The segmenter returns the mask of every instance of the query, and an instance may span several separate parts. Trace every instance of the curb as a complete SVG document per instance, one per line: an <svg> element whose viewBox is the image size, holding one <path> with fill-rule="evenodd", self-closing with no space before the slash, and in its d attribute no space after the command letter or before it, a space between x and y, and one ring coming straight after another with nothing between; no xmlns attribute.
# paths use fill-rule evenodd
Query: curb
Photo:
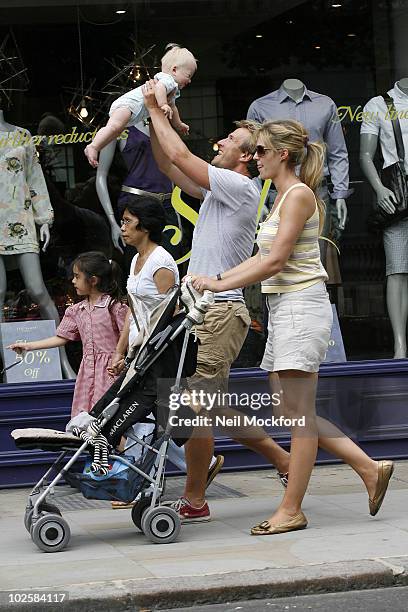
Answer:
<svg viewBox="0 0 408 612"><path fill-rule="evenodd" d="M54 592L65 591L69 592L69 600L58 604L42 604L41 608L49 612L93 612L97 609L113 611L129 610L139 606L149 610L206 604L226 603L231 601L269 598L377 588L408 585L407 564L401 565L402 558L352 561L286 568L278 568L197 576L189 576L160 579L137 579L108 581L69 585L59 588L55 587ZM27 604L5 604L4 593L0 593L3 599L0 610L28 610ZM50 592L50 589L30 589L36 592ZM36 605L31 605L31 610L35 609Z"/></svg>

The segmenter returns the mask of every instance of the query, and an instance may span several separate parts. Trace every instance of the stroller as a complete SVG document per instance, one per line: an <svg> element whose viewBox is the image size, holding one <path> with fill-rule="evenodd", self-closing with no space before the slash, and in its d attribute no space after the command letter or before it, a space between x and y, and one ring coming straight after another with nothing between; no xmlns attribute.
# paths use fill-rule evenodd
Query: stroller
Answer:
<svg viewBox="0 0 408 612"><path fill-rule="evenodd" d="M24 516L24 524L34 543L44 552L59 552L69 544L70 528L57 506L46 499L55 486L63 479L89 499L117 500L128 502L138 498L131 511L131 517L134 524L154 543L170 543L177 539L181 527L180 518L173 508L161 504L168 444L172 433L169 416L169 393L181 393L183 389L182 378L193 375L196 365L197 346L192 333L194 326L202 323L205 313L214 300L212 292L197 293L188 281L181 288L175 287L152 315L149 335L145 334L137 355L128 359L127 368L93 408L89 415L82 413L88 424L69 433L46 429L15 429L11 434L18 448L60 451L59 456L30 492ZM152 412L155 417L156 439L150 444L134 435L132 427L135 423L148 421L148 415ZM141 445L142 456L137 460L123 452L114 452L123 434L134 445ZM73 471L74 464L85 457L85 469L80 473ZM176 444L183 445L191 433L191 428L182 431L183 439L177 439ZM158 379L167 381L165 393L158 394ZM185 410L189 417L196 415L191 408L182 406L177 410ZM179 297L184 309L174 316ZM53 470L57 474L51 479Z"/></svg>

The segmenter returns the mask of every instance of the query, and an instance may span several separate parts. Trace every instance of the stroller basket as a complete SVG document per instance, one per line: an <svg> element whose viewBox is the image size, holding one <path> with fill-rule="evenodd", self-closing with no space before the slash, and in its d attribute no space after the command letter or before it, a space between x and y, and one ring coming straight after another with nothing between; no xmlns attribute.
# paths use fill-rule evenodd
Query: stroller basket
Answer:
<svg viewBox="0 0 408 612"><path fill-rule="evenodd" d="M65 480L73 487L79 490L85 498L90 499L130 502L151 482L133 468L122 463L120 470L115 472L111 477L107 476L98 480L91 474L77 473L69 471L65 474ZM157 453L152 450L148 449L142 458L133 465L145 474L149 476L157 457ZM153 443L153 448L158 449L162 443L162 438ZM126 459L131 461L133 457L126 457Z"/></svg>

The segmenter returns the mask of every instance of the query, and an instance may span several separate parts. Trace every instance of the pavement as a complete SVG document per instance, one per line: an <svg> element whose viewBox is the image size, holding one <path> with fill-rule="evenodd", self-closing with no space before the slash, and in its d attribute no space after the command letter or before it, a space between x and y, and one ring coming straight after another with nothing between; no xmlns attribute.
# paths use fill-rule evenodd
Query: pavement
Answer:
<svg viewBox="0 0 408 612"><path fill-rule="evenodd" d="M267 537L252 537L248 528L269 516L282 497L282 488L274 471L267 470L220 474L207 492L213 519L208 523L183 525L178 542L162 545L152 544L132 524L129 510L111 510L108 502L86 500L69 487L58 487L51 501L59 506L71 529L72 535L69 547L58 553L44 553L35 546L22 524L28 489L0 490L0 610L36 610L36 605L19 603L13 595L20 593L67 593L63 604L38 604L37 609L86 611L105 610L169 609L182 606L341 591L408 585L408 461L398 461L382 508L376 517L369 517L367 495L357 475L345 465L315 467L303 509L310 522L306 530ZM167 496L173 497L182 491L183 478L172 478L168 480Z"/></svg>

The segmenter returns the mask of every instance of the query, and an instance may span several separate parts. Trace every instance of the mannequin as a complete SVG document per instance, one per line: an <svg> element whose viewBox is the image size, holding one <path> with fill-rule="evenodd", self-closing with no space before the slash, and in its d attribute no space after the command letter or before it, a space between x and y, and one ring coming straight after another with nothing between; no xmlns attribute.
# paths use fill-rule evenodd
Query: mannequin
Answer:
<svg viewBox="0 0 408 612"><path fill-rule="evenodd" d="M30 137L28 131L5 122L3 111L0 110L0 132L5 141L0 150L1 172L5 175L2 179L3 188L0 197L2 202L3 222L4 227L0 247L0 320L3 320L3 310L7 284L6 269L10 267L10 263L16 264L20 271L25 286L30 296L39 306L41 316L45 319L53 319L58 325L59 321L58 312L45 286L41 271L38 240L35 227L39 224L39 239L43 244L42 251L46 251L50 238L49 227L53 220L53 212L45 182L33 144L13 145L14 132L23 133ZM64 348L60 352L62 370L66 378L77 378L71 367ZM16 198L16 205L12 210L12 198ZM21 197L25 201L21 206ZM6 206L11 207L8 213ZM19 201L20 209L17 205Z"/></svg>
<svg viewBox="0 0 408 612"><path fill-rule="evenodd" d="M116 221L108 189L107 179L117 145L122 154L129 173L124 182L121 195L119 199L119 203L126 198L127 193L126 189L138 189L154 194L160 194L160 199L166 210L167 224L180 227L180 221L177 214L171 205L172 183L158 168L153 156L150 143L149 128L142 123L128 128L128 139L119 139L110 143L101 150L96 175L96 189L99 199L111 226L111 235L114 246L122 252L123 242L120 229ZM169 241L169 237L165 233L162 245L176 260L180 255L178 246L174 247Z"/></svg>
<svg viewBox="0 0 408 612"><path fill-rule="evenodd" d="M394 338L394 358L407 358L406 332L408 313L408 267L405 263L408 259L408 250L406 246L405 238L408 234L408 219L404 219L383 230L383 236L386 259L386 301ZM384 159L384 167L398 161L392 127L392 123L387 115L387 107L382 96L376 96L367 102L363 110L363 121L361 126L360 147L360 162L362 170L376 194L377 205L388 213L394 213L396 200L393 192L383 185L373 161L379 140ZM401 78L388 93L393 100L398 114L408 111L408 78ZM401 118L400 123L405 151L405 172L408 172L408 127L406 119Z"/></svg>
<svg viewBox="0 0 408 612"><path fill-rule="evenodd" d="M322 235L328 237L334 235L334 241L339 238L345 226L347 218L347 207L345 199L350 195L348 171L348 155L340 122L332 120L337 118L337 111L335 103L327 96L308 90L302 80L289 78L283 82L280 89L252 102L248 110L247 118L262 122L266 120L293 119L300 121L308 131L310 141L325 141L327 148L327 158L325 170L325 177L330 175L333 185L333 192L329 195L326 182L321 186L320 197L325 200L327 213ZM325 241L321 241L322 260L326 267L330 268L329 253L334 271L328 270L331 282L340 282L337 258L334 248ZM334 201L337 220L336 233L331 227L332 217L330 204Z"/></svg>

